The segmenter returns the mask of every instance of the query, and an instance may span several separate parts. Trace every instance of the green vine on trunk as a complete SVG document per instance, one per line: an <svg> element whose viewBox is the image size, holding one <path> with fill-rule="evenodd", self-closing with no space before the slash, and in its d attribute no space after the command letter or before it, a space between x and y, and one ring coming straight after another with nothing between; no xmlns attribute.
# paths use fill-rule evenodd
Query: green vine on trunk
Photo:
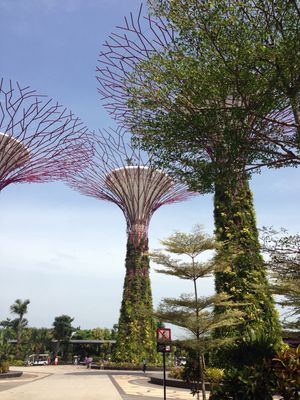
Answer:
<svg viewBox="0 0 300 400"><path fill-rule="evenodd" d="M127 362L135 364L140 364L144 359L151 363L157 362L156 343L156 336L155 338L156 327L153 315L152 296L149 272L149 267L148 246L147 239L138 242L129 236L127 243L126 268L126 273L123 290L123 296L118 327L117 341L114 356L115 361L122 362Z"/></svg>
<svg viewBox="0 0 300 400"><path fill-rule="evenodd" d="M257 362L256 355L252 353L250 359L247 347L253 349L253 343L258 341L261 345L261 350L258 358L270 357L279 342L279 326L278 317L270 291L267 279L265 266L261 255L252 196L247 177L234 178L233 174L228 174L215 184L215 210L214 214L217 240L223 243L218 255L225 265L225 270L216 273L215 285L217 293L226 292L234 302L241 304L245 313L243 324L229 328L220 329L216 333L217 337L232 336L237 336L236 353L232 348L227 352L222 351L223 359L234 364ZM241 345L244 349L244 353L248 360L241 359ZM216 308L216 312L221 311Z"/></svg>

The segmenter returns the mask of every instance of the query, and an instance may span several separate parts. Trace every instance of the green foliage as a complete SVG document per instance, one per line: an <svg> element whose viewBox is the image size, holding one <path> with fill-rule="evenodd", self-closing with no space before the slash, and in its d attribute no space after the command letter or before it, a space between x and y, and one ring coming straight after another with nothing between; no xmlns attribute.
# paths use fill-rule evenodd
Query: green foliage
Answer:
<svg viewBox="0 0 300 400"><path fill-rule="evenodd" d="M184 369L183 367L174 367L168 372L168 376L171 378L181 380L183 379Z"/></svg>
<svg viewBox="0 0 300 400"><path fill-rule="evenodd" d="M9 364L7 362L9 350L9 346L7 342L7 338L5 334L5 329L1 329L0 332L0 373L5 372L7 372L9 368ZM7 321L2 321L1 325L4 324L2 323ZM7 365L7 371L5 370L6 368Z"/></svg>
<svg viewBox="0 0 300 400"><path fill-rule="evenodd" d="M299 400L300 398L300 345L296 348L289 348L277 354L273 360L275 364L274 363L273 369L276 379L276 393L280 394L283 400Z"/></svg>
<svg viewBox="0 0 300 400"><path fill-rule="evenodd" d="M285 314L290 318L284 319L284 326L288 328L300 330L300 323L299 319L300 313L300 234L288 235L286 230L283 229L279 232L271 228L264 227L261 232L262 234L262 248L268 257L268 259L266 263L270 273L271 287L273 293L279 296L277 302L284 307L288 307L289 312Z"/></svg>
<svg viewBox="0 0 300 400"><path fill-rule="evenodd" d="M224 377L224 369L211 367L205 369L205 375L207 379L211 382L216 383L220 383Z"/></svg>
<svg viewBox="0 0 300 400"><path fill-rule="evenodd" d="M205 374L206 382L207 380L210 384L210 393L213 394L219 387L224 377L225 373L224 369L216 368L211 368L205 368Z"/></svg>
<svg viewBox="0 0 300 400"><path fill-rule="evenodd" d="M156 325L153 316L152 296L149 272L149 259L145 243L136 244L136 240L129 238L127 243L126 266L126 273L123 291L123 297L118 326L117 341L114 353L114 360L118 362L137 364L141 363L145 359L151 363L155 363L158 358L156 350L156 337L155 339Z"/></svg>
<svg viewBox="0 0 300 400"><path fill-rule="evenodd" d="M214 394L211 395L209 400L272 400L274 391L272 388L272 380L270 374L270 368L264 365L257 367L245 367L241 369L231 369L225 372L225 375L221 385L215 389Z"/></svg>
<svg viewBox="0 0 300 400"><path fill-rule="evenodd" d="M9 363L10 362L6 361L0 359L0 373L7 373L9 370Z"/></svg>
<svg viewBox="0 0 300 400"><path fill-rule="evenodd" d="M269 2L264 0L255 2L248 0L240 1L234 7L229 0L210 1L186 0L165 1L160 7L153 6L157 14L165 18L169 27L176 32L169 44L161 48L154 46L157 50L147 52L125 81L129 110L124 117L133 132L147 149L159 157L159 163L171 169L194 189L201 191L212 191L216 175L240 172L250 165L255 169L259 165L281 166L290 162L289 157L296 151L295 159L299 158L299 145L296 141L297 129L291 129L291 140L286 140L280 125L274 122L274 118L265 120L274 110L279 111L289 106L293 107L295 121L299 120L299 109L294 104L299 104L299 64L295 49L299 49L299 26L295 2L285 2L285 7L276 0ZM281 123L283 118L279 113L279 119Z"/></svg>
<svg viewBox="0 0 300 400"><path fill-rule="evenodd" d="M97 327L99 328L87 329L76 329L75 333L72 336L73 339L90 340L112 340L114 335L113 330L106 328L101 328Z"/></svg>
<svg viewBox="0 0 300 400"><path fill-rule="evenodd" d="M10 359L9 361L9 365L11 366L15 366L20 367L25 366L25 362L22 360Z"/></svg>
<svg viewBox="0 0 300 400"><path fill-rule="evenodd" d="M21 354L22 333L24 328L27 326L28 322L26 318L24 318L24 316L27 312L28 304L29 306L30 301L31 300L27 299L23 301L21 299L17 299L14 304L13 303L10 307L10 312L14 314L17 314L18 316L15 320L11 321L11 327L15 330L16 334L17 343L16 348L16 359L20 358Z"/></svg>
<svg viewBox="0 0 300 400"><path fill-rule="evenodd" d="M50 351L52 347L52 341L53 337L51 329L45 328L37 328L31 327L33 328L27 328L25 332L27 345L26 353L32 353L36 354L40 353L42 354L46 353Z"/></svg>
<svg viewBox="0 0 300 400"><path fill-rule="evenodd" d="M275 348L279 338L278 318L268 284L265 267L260 252L252 199L248 181L251 170L266 165L281 166L299 158L299 139L296 126L289 128L289 140L283 128L286 118L298 121L300 88L299 79L299 62L292 48L299 49L299 8L295 2L270 1L260 0L256 2L245 0L233 5L232 1L166 0L152 6L152 13L164 18L167 25L176 32L170 43L154 51L145 52L145 56L135 64L132 73L124 80L129 109L124 118L139 143L158 157L158 165L170 169L176 178L188 184L191 189L201 192L215 191L215 223L217 239L225 244L219 252L219 260L227 265L227 270L216 274L216 288L218 293L226 292L236 304L244 303L245 320L242 325L218 330L218 337L227 338L239 336L241 344L251 341L253 337L268 339L266 354L270 345ZM293 116L283 118L281 112L287 107L291 108ZM222 308L215 307L217 312L222 312Z"/></svg>
<svg viewBox="0 0 300 400"><path fill-rule="evenodd" d="M193 294L183 294L178 298L164 298L156 313L157 317L162 320L184 328L190 335L185 339L180 341L180 346L187 350L189 355L183 374L183 379L190 383L192 392L198 396L201 390L204 400L206 396L205 392L204 373L205 364L204 353L211 349L227 342L227 338L223 340L212 339L211 334L215 329L227 326L233 326L241 322L242 313L234 308L230 301L229 296L223 293L208 297L200 297L198 293L197 282L199 278L208 276L220 268L219 264L213 260L202 262L195 258L208 250L213 250L218 247L214 239L205 235L200 227L196 226L191 234L177 233L160 242L165 246L164 250L180 256L189 257L189 262L174 259L159 250L152 254L153 261L164 267L156 272L191 280L193 288ZM212 312L216 304L223 308L223 312L217 314Z"/></svg>
<svg viewBox="0 0 300 400"><path fill-rule="evenodd" d="M53 337L58 340L60 341L65 340L69 340L71 336L72 333L76 330L72 325L72 323L74 319L67 315L56 316L53 325Z"/></svg>
<svg viewBox="0 0 300 400"><path fill-rule="evenodd" d="M231 347L222 348L218 352L218 359L222 366L230 363L238 367L244 365L245 359L241 354L251 355L247 362L260 363L262 359L273 355L280 341L280 332L277 312L276 312L268 283L265 264L261 255L255 218L252 196L247 179L240 177L238 181L231 177L225 177L215 184L215 215L216 238L224 244L219 250L217 257L222 260L224 267L223 272L216 272L216 289L218 293L227 293L233 302L243 304L244 322L241 324L216 330L216 337L237 337L238 341ZM216 313L224 311L217 306Z"/></svg>
<svg viewBox="0 0 300 400"><path fill-rule="evenodd" d="M63 315L55 317L53 324L53 336L57 341L55 351L56 354L60 353L65 362L68 358L69 345L69 341L73 332L77 329L72 326L73 318L67 315L63 314Z"/></svg>
<svg viewBox="0 0 300 400"><path fill-rule="evenodd" d="M300 346L297 348L288 348L278 353L271 363L262 362L261 365L251 366L245 366L239 369L232 368L225 371L224 377L218 386L217 384L209 400L272 400L274 394L278 395L280 400L299 400L300 382L300 378L299 374L300 368L299 360Z"/></svg>

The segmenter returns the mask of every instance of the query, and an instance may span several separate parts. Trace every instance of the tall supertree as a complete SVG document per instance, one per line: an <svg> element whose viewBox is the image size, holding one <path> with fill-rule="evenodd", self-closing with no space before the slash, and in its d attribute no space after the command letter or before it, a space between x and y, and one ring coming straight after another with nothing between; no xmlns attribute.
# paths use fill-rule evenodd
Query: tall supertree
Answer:
<svg viewBox="0 0 300 400"><path fill-rule="evenodd" d="M11 183L41 182L64 179L70 174L76 173L85 165L92 153L92 148L87 129L80 120L64 107L43 95L38 94L28 86L23 87L18 83L1 79L0 84L0 191Z"/></svg>
<svg viewBox="0 0 300 400"><path fill-rule="evenodd" d="M106 108L118 123L130 130L143 147L158 158L157 168L166 167L194 190L214 193L214 214L216 238L223 244L217 253L226 265L225 271L216 273L216 291L228 293L235 302L244 304L244 324L216 331L217 336L238 337L234 347L219 353L226 365L232 357L232 365L240 366L243 362L240 354L246 354L245 359L259 363L261 355L268 356L279 344L279 329L278 318L268 284L267 273L260 251L253 199L249 184L251 173L264 167L298 166L300 162L299 132L299 101L298 66L296 59L290 66L291 57L285 57L281 50L293 38L287 53L293 55L297 43L298 21L296 16L290 23L279 5L280 20L289 33L277 33L277 11L270 31L262 29L267 25L261 10L251 2L240 2L249 6L242 9L240 5L232 8L232 1L165 0L148 2L153 6L152 14L143 16L142 7L136 19L132 14L110 36L100 54L97 72L100 93ZM258 344L264 350L259 354L251 351ZM260 25L254 26L257 16ZM244 22L251 13L251 21Z"/></svg>
<svg viewBox="0 0 300 400"><path fill-rule="evenodd" d="M114 203L121 209L125 217L127 225L127 250L125 264L126 271L123 292L123 296L119 320L115 359L124 362L139 363L144 359L153 362L157 358L155 344L155 323L153 318L152 299L149 271L148 242L148 228L151 217L156 210L163 205L181 201L192 195L184 185L176 183L164 172L151 167L151 160L137 147L131 147L129 134L122 130L114 131L105 131L95 138L95 152L93 161L81 172L69 178L70 186L87 195Z"/></svg>

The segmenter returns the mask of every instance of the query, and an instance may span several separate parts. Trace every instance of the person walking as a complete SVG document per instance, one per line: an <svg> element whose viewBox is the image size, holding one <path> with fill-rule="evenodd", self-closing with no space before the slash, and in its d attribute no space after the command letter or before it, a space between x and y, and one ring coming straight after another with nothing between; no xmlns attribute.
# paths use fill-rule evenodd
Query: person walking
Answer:
<svg viewBox="0 0 300 400"><path fill-rule="evenodd" d="M147 366L147 362L145 359L143 362L143 369L142 367L144 374L146 372Z"/></svg>

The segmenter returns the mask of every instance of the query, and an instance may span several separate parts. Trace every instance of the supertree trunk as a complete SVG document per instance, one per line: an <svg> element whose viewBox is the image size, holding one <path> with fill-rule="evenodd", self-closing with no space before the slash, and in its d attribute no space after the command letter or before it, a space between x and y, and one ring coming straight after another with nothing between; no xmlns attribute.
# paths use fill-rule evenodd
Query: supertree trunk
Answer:
<svg viewBox="0 0 300 400"><path fill-rule="evenodd" d="M279 326L278 317L269 288L264 261L260 253L260 248L252 195L247 177L242 175L236 177L232 174L222 174L222 179L218 179L215 185L214 210L216 237L223 245L218 255L222 261L226 263L225 271L216 273L216 291L228 293L236 304L240 303L245 314L243 323L235 327L219 329L216 336L237 336L237 345L227 351L223 349L220 353L223 361L239 365L246 363L257 362L261 359L270 355L278 343L279 339ZM255 343L260 346L259 354L252 351Z"/></svg>
<svg viewBox="0 0 300 400"><path fill-rule="evenodd" d="M115 353L115 360L121 362L127 362L137 364L145 360L149 362L155 362L157 355L156 350L155 327L155 322L153 317L152 296L149 272L148 241L147 237L141 240L132 235L128 235L126 259L125 264L126 272L123 290L123 296L118 327L118 332Z"/></svg>

